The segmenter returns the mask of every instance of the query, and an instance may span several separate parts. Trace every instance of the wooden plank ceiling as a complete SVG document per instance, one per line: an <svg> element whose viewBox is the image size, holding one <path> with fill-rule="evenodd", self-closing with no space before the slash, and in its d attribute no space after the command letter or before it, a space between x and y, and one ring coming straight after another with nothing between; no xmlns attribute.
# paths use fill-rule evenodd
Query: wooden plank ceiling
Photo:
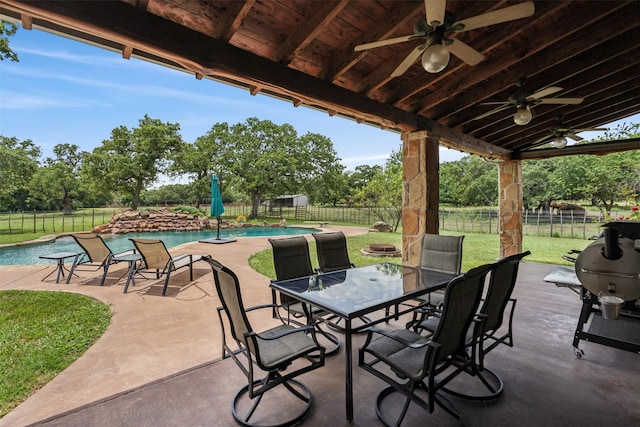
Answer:
<svg viewBox="0 0 640 427"><path fill-rule="evenodd" d="M0 12L4 18L20 21L24 27L44 29L120 52L126 58L135 56L188 71L198 78L209 78L246 88L253 95L261 92L284 99L297 107L304 105L394 131L429 130L441 135L441 144L463 151L496 158L531 158L580 153L601 153L640 148L637 140L549 149L548 137L561 116L562 127L573 129L594 128L640 113L640 4L636 1L535 1L533 16L451 35L484 55L486 59L471 67L453 55L447 67L437 75L424 71L419 59L398 77L389 76L424 38L358 52L354 51L355 45L414 34L414 25L425 16L425 1L357 0L316 1L286 0L211 0L35 1L0 0ZM526 96L551 87L562 88L547 96L553 98L584 98L581 104L562 105L539 103L532 107L533 119L525 127L514 124L515 104L486 115L499 104L482 105L487 102L505 102L520 89ZM518 1L446 1L446 11L456 21L522 3Z"/></svg>

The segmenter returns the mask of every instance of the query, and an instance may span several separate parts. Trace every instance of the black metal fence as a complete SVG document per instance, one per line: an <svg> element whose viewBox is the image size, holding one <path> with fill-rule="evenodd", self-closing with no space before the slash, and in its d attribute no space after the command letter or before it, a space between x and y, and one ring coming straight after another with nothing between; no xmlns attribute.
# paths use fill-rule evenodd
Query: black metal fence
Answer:
<svg viewBox="0 0 640 427"><path fill-rule="evenodd" d="M126 208L87 208L68 213L45 211L0 212L0 234L51 233L60 233L78 231L88 231L99 225L108 223L112 215L123 212ZM523 234L556 237L587 238L599 234L599 227L605 220L602 215L589 214L585 211L558 211L554 212L537 210L523 212ZM392 222L392 219L382 217L383 208L310 206L298 207L270 207L263 204L258 211L261 218L286 219L295 219L310 222L326 223L328 222L357 224L369 227L378 221ZM497 208L444 208L439 211L440 229L457 232L498 234L499 230L499 220ZM226 205L224 217L230 220L234 220L241 216L250 217L251 205ZM614 219L618 214L613 214Z"/></svg>
<svg viewBox="0 0 640 427"><path fill-rule="evenodd" d="M76 210L70 213L64 213L60 211L40 211L0 212L0 234L52 233L58 233L84 231L90 231L96 226L108 223L111 218L114 214L122 212L127 209L118 209L91 208Z"/></svg>
<svg viewBox="0 0 640 427"><path fill-rule="evenodd" d="M523 212L523 234L550 237L561 237L586 239L600 233L599 227L604 223L605 219L602 214L590 214L585 211L545 211L541 210L531 211ZM440 229L449 231L479 233L499 234L499 218L497 209L468 209L441 209L439 214L440 222Z"/></svg>

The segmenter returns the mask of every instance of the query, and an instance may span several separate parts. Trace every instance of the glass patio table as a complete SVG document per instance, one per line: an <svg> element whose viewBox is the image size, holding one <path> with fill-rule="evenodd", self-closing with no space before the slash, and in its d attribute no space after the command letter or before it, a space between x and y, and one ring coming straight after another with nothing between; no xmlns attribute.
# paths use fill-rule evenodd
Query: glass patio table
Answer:
<svg viewBox="0 0 640 427"><path fill-rule="evenodd" d="M352 335L374 325L410 312L416 307L408 305L400 309L401 303L436 290L444 288L455 275L391 263L390 262L281 281L273 281L270 286L277 291L311 305L319 307L343 319L345 323L345 375L346 397L346 417L349 421L353 420L353 404ZM364 324L352 325L352 319L363 318L368 314L386 308L383 316ZM395 310L387 310L395 305Z"/></svg>

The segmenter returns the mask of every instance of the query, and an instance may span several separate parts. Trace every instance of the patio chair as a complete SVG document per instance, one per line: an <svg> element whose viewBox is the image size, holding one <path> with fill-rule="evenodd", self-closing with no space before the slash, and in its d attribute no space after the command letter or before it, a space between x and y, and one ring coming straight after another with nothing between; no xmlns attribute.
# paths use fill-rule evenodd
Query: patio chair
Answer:
<svg viewBox="0 0 640 427"><path fill-rule="evenodd" d="M348 269L356 266L350 262L347 248L346 237L342 231L337 232L323 233L312 233L316 243L317 256L319 265L319 272L324 273Z"/></svg>
<svg viewBox="0 0 640 427"><path fill-rule="evenodd" d="M480 381L480 387L476 388L471 387L467 381L458 383L447 387L445 391L455 396L472 400L486 400L498 398L503 392L504 385L502 379L496 374L484 366L485 355L502 343L513 348L513 331L512 326L515 307L517 300L511 297L516 281L520 261L531 252L527 251L498 260L491 274L487 292L478 313L484 318L479 331L467 330L467 347L476 346L477 362L467 373L476 378ZM423 330L434 332L437 328L440 318L435 316L422 321L417 327L418 331ZM508 324L503 328L504 315L509 304Z"/></svg>
<svg viewBox="0 0 640 427"><path fill-rule="evenodd" d="M432 234L424 234L422 238L420 261L420 268L427 269L454 274L460 274L462 261L462 251L464 236L447 236ZM444 296L444 291L436 291L428 295L430 305L436 306L442 303Z"/></svg>
<svg viewBox="0 0 640 427"><path fill-rule="evenodd" d="M222 304L217 310L222 332L222 359L231 357L247 378L248 383L235 394L232 405L232 413L235 420L242 426L254 426L251 419L254 415L259 418L262 414L257 408L266 393L280 385L284 386L291 394L302 402L301 410L288 400L283 402L282 396L274 400L282 407L275 416L273 411L266 413L264 423L271 425L292 426L302 420L309 412L312 405L312 396L308 387L294 378L324 365L324 349L316 339L314 328L310 326L295 327L282 321L279 325L261 332L255 332L248 319L247 313L259 309L272 308L272 305L263 305L244 309L239 280L235 273L212 258L205 256L204 260L209 263L212 269L217 292ZM233 348L227 341L226 328L230 331L237 348ZM278 414L289 419L276 424ZM254 377L264 371L267 375L260 380ZM243 405L244 398L247 394L251 405ZM226 315L227 327L222 316L223 310ZM285 370L292 367L296 369L285 374Z"/></svg>
<svg viewBox="0 0 640 427"><path fill-rule="evenodd" d="M308 243L304 235L286 238L274 239L268 239L272 247L274 264L276 276L276 280L280 281L315 275L311 262ZM320 334L332 343L334 347L327 350L327 355L339 350L340 341L336 336L320 328L320 324L328 320L324 318L331 314L317 307L304 304L296 299L280 293L280 302L278 306L276 291L272 289L272 303L274 307L274 313L280 307L287 311L287 319L298 319L303 318L307 319L307 324L313 325Z"/></svg>
<svg viewBox="0 0 640 427"><path fill-rule="evenodd" d="M118 256L136 253L134 249L115 253L108 247L101 236L93 233L78 233L70 235L81 248L84 252L79 258L78 256L72 265L68 276L65 282L68 284L75 271L80 267L81 271L85 267L91 267L91 271L97 271L102 268L103 272L100 284L103 287L110 265L120 262Z"/></svg>
<svg viewBox="0 0 640 427"><path fill-rule="evenodd" d="M342 231L326 233L313 233L312 235L316 242L316 249L319 266L318 271L321 273L326 273L353 268L355 268L354 264L350 262L346 238ZM336 321L328 322L328 326L343 333L345 329L340 325L341 318ZM367 316L359 316L360 320L365 323L370 323L371 321ZM328 320L333 320L333 317Z"/></svg>
<svg viewBox="0 0 640 427"><path fill-rule="evenodd" d="M402 329L391 331L374 328L369 329L365 343L359 351L359 366L390 385L378 393L376 401L376 412L379 419L387 426L393 425L400 426L412 402L429 413L433 413L435 404L460 421L460 415L454 405L439 392L450 381L474 363L475 354L467 354L466 333L473 321L481 299L485 278L492 267L487 265L472 270L451 280L446 288L440 320L438 327L429 338L408 329ZM394 422L389 421L389 414L383 412L383 402L389 396L398 393L406 398L402 409ZM435 378L446 371L446 378ZM426 399L422 396L426 393Z"/></svg>
<svg viewBox="0 0 640 427"><path fill-rule="evenodd" d="M461 273L462 255L462 249L464 236L446 236L428 233L423 235L421 242L421 251L419 268L423 269L457 275ZM427 308L422 308L416 309L413 313L412 320L407 323L407 328L416 325L426 318L425 314L431 311L431 307L436 307L442 304L445 290L439 290L417 298L416 301L422 305L426 302Z"/></svg>
<svg viewBox="0 0 640 427"><path fill-rule="evenodd" d="M184 267L189 267L189 280L193 282L193 264L198 261L202 260L203 255L185 254L174 256L170 254L162 240L152 239L137 239L131 238L130 240L142 257L144 266L139 269L139 272L145 270L155 272L156 279L160 279L164 274L165 278L162 293L163 297L166 293L172 272Z"/></svg>

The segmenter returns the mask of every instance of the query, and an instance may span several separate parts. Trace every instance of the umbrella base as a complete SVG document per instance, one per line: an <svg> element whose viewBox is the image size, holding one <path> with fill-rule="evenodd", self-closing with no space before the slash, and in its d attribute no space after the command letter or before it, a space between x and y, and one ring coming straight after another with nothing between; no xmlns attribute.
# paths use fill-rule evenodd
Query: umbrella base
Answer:
<svg viewBox="0 0 640 427"><path fill-rule="evenodd" d="M224 238L220 238L212 237L214 238L210 238L199 240L200 243L204 243L221 244L235 242L236 240L237 239Z"/></svg>

